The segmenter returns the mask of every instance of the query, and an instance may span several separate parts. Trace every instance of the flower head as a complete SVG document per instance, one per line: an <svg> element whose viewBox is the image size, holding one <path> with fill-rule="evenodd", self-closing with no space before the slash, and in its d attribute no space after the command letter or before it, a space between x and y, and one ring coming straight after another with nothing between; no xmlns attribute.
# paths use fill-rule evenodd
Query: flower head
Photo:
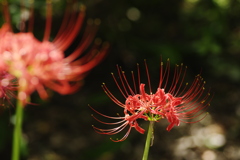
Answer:
<svg viewBox="0 0 240 160"><path fill-rule="evenodd" d="M83 22L85 14L85 7L81 4L77 9L70 7L77 5L71 4L67 7L62 24L55 38L50 42L50 38L52 19L52 4L51 0L46 0L46 25L43 40L41 41L35 38L33 32L33 3L29 4L31 5L29 12L31 16L29 18L27 23L25 18L21 18L19 25L20 33L13 33L11 25L10 15L8 11L8 5L6 0L2 2L4 15L6 23L0 28L0 71L5 71L17 78L19 83L18 94L19 99L24 102L30 94L36 90L39 94L41 98L47 98L48 96L45 87L49 88L61 94L68 94L76 91L81 85L80 79L81 81L90 70L98 64L104 57L109 44L103 44L100 50L98 49L101 44L101 40L97 39L87 54L84 50L88 49L93 40L98 26L100 22L98 19L89 21L83 36L82 40L78 46L69 56L65 57L65 52L70 46L75 39L79 32ZM26 28L29 30L25 33Z"/></svg>
<svg viewBox="0 0 240 160"><path fill-rule="evenodd" d="M112 141L118 142L125 140L129 134L132 128L134 128L139 132L143 134L145 130L139 126L138 121L140 119L147 121L158 121L162 119L168 119L169 124L166 130L169 131L175 126L179 126L180 122L189 123L194 123L200 121L207 115L206 110L210 104L212 97L208 91L204 88L205 82L201 76L197 75L191 84L188 83L184 84L184 80L187 68L182 65L176 65L173 76L170 76L170 63L168 59L165 68L162 61L160 67L160 78L158 87L155 93L152 92L149 73L147 65L145 60L146 75L148 80L149 93L146 92L144 83L141 83L139 65L137 65L137 82L133 71L132 73L132 80L133 87L130 86L130 82L125 75L125 72L117 65L119 80L112 74L114 80L119 90L125 99L125 102L120 102L109 90L105 84L102 85L103 89L110 99L123 109L124 116L111 117L100 113L91 107L95 112L107 118L118 120L117 122L111 123L104 122L93 116L98 121L105 124L114 125L120 125L111 129L101 129L93 126L97 133L110 135L117 134L127 127L129 127L126 134L121 139ZM187 120L197 118L197 120L188 122Z"/></svg>

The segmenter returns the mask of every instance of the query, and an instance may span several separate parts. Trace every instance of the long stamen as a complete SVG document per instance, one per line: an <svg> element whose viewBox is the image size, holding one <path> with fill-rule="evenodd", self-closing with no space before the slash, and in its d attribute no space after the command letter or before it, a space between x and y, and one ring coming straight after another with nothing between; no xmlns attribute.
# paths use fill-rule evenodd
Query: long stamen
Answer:
<svg viewBox="0 0 240 160"><path fill-rule="evenodd" d="M134 87L134 90L136 94L137 92L137 91L135 79L133 71L131 71L132 79Z"/></svg>
<svg viewBox="0 0 240 160"><path fill-rule="evenodd" d="M64 31L61 32L57 39L55 37L54 43L58 48L62 50L66 50L73 41L77 35L77 34L80 30L83 22L83 20L85 16L85 10L86 10L85 6L81 5L80 7L80 11L77 18L72 14L70 19L65 28Z"/></svg>
<svg viewBox="0 0 240 160"><path fill-rule="evenodd" d="M43 41L48 41L50 36L51 31L52 17L52 0L46 0L47 5L46 8L46 23L45 30L44 34Z"/></svg>
<svg viewBox="0 0 240 160"><path fill-rule="evenodd" d="M165 83L164 90L167 86L170 73L170 61L168 58L167 62L165 72L163 76L163 81L166 77Z"/></svg>
<svg viewBox="0 0 240 160"><path fill-rule="evenodd" d="M28 24L28 32L33 32L34 20L34 0L29 0L30 8L30 16Z"/></svg>
<svg viewBox="0 0 240 160"><path fill-rule="evenodd" d="M179 88L175 91L174 92L174 96L177 96L181 88L182 88L185 77L187 69L187 66L186 66L183 74L180 82L178 87L176 88ZM181 63L181 67L182 69L182 65ZM179 77L177 78L180 78L180 74Z"/></svg>
<svg viewBox="0 0 240 160"><path fill-rule="evenodd" d="M112 138L110 139L114 142L120 142L125 140L128 136L131 130L131 128L130 126L127 132L124 136L125 137L123 137L119 140L113 140Z"/></svg>
<svg viewBox="0 0 240 160"><path fill-rule="evenodd" d="M125 98L127 98L128 95L125 94L121 88L113 73L111 73L115 83L117 86L119 90L124 97ZM118 66L117 65L117 67L118 67Z"/></svg>
<svg viewBox="0 0 240 160"><path fill-rule="evenodd" d="M107 118L114 119L124 119L124 117L113 117L105 115L99 112L89 105L88 105L93 111L102 116Z"/></svg>
<svg viewBox="0 0 240 160"><path fill-rule="evenodd" d="M124 108L124 104L122 103L114 96L113 95L108 89L105 84L104 82L102 86L102 87L105 92L110 99L115 103L121 107Z"/></svg>
<svg viewBox="0 0 240 160"><path fill-rule="evenodd" d="M167 59L166 68L165 66L165 70L163 73L164 66L163 68L163 63L161 60L160 71L160 77L159 88L161 88L166 89L168 82L170 71L170 63L169 59ZM161 86L165 85L164 86L164 87Z"/></svg>
<svg viewBox="0 0 240 160"><path fill-rule="evenodd" d="M140 86L140 82L141 84L140 79L141 79L140 72L139 64L137 62L137 67L138 79L138 86Z"/></svg>
<svg viewBox="0 0 240 160"><path fill-rule="evenodd" d="M90 59L92 60L83 65L78 66L78 68L76 65L75 69L74 73L82 74L88 72L90 70L102 61L107 53L109 46L109 42L108 44L107 42L103 44L101 49L98 51L99 50L94 50L91 52L96 52L92 54L97 55L92 59ZM70 64L74 65L75 63L76 62L77 65L80 60L81 62L81 60L80 58L78 62L78 60L74 62ZM90 54L89 52L88 54Z"/></svg>
<svg viewBox="0 0 240 160"><path fill-rule="evenodd" d="M98 26L100 25L100 21L101 20L97 19L95 20L94 20L93 24L88 24L85 31L83 36L78 46L72 54L65 58L66 62L70 62L74 60L78 57L89 47L92 42L95 35L97 31ZM101 41L98 37L95 41L97 42L93 44L96 45L92 48L95 48L99 46L98 44L101 44Z"/></svg>
<svg viewBox="0 0 240 160"><path fill-rule="evenodd" d="M55 39L52 41L56 44L54 45L57 45L56 41L58 41L64 32L64 30L65 32L68 24L70 23L68 21L70 18L69 19L70 15L70 9L71 11L70 6L72 5L67 4L67 5L65 9L64 16L61 24L56 36L55 35ZM69 2L68 0L67 2Z"/></svg>
<svg viewBox="0 0 240 160"><path fill-rule="evenodd" d="M127 79L125 75L125 72L122 72L123 77L128 88L131 94L131 95L135 95L134 91L132 89L129 84Z"/></svg>
<svg viewBox="0 0 240 160"><path fill-rule="evenodd" d="M160 64L160 78L158 88L161 88L163 81L163 63L161 59Z"/></svg>
<svg viewBox="0 0 240 160"><path fill-rule="evenodd" d="M6 23L9 24L11 31L12 29L10 23L11 25L11 17L9 12L8 1L7 0L3 0L2 2L2 6L4 18Z"/></svg>
<svg viewBox="0 0 240 160"><path fill-rule="evenodd" d="M125 92L126 98L129 94L126 88L125 84L123 80L124 71L122 71L121 67L117 66L118 74L120 79L121 85L122 83L123 91Z"/></svg>
<svg viewBox="0 0 240 160"><path fill-rule="evenodd" d="M151 95L152 93L151 84L150 77L147 64L145 59L144 61L146 70L146 74L147 76L148 82L150 93Z"/></svg>

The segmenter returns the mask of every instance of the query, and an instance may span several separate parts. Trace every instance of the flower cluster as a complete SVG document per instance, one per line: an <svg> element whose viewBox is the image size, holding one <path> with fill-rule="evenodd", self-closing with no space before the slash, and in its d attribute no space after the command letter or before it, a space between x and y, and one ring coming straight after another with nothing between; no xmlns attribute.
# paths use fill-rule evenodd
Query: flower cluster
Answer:
<svg viewBox="0 0 240 160"><path fill-rule="evenodd" d="M120 102L108 89L105 84L102 85L103 89L110 99L123 109L124 116L111 117L103 114L97 111L91 107L95 112L107 118L118 120L117 122L110 123L104 122L93 116L96 120L102 123L112 125L120 125L116 127L111 129L101 129L94 126L95 131L101 134L113 135L118 133L125 129L128 125L129 128L124 136L120 139L112 141L118 142L125 140L129 134L132 128L134 128L139 132L143 134L145 130L139 126L137 120L142 119L146 121L158 121L161 119L167 119L169 123L166 131L170 131L174 126L179 126L181 122L189 123L193 123L197 122L201 120L207 115L206 110L210 104L212 97L208 91L207 93L204 87L205 82L201 76L197 75L191 85L187 84L189 83L184 84L184 80L186 73L187 67L184 67L183 64L175 66L174 75L170 79L170 63L168 59L165 69L163 63L161 61L160 70L160 78L158 87L155 93L152 93L150 78L147 65L145 60L146 71L150 93L146 93L145 88L145 84L140 83L140 70L138 65L137 78L139 82L136 82L134 73L132 71L132 79L133 87L130 86L130 83L121 67L117 66L119 80L112 74L114 80L119 90L125 99L125 103ZM186 121L198 117L197 121ZM139 86L139 91L137 91L137 86Z"/></svg>
<svg viewBox="0 0 240 160"><path fill-rule="evenodd" d="M98 26L101 20L91 20L89 21L83 36L82 40L76 49L69 56L65 57L65 52L70 46L78 34L83 23L85 14L85 7L81 5L77 11L69 7L77 5L69 4L65 13L62 24L55 38L50 42L50 37L52 18L52 5L51 1L47 1L46 10L46 26L43 39L44 40L40 41L34 37L32 30L34 21L33 16L29 17L28 22L23 18L19 24L20 32L18 33L13 33L12 30L10 16L8 9L8 5L7 1L3 1L2 3L4 18L5 16L5 23L0 30L0 72L5 72L18 79L18 98L23 102L25 102L32 92L37 91L42 99L48 97L46 87L56 91L61 94L68 94L77 90L81 85L80 80L82 80L90 70L98 64L104 57L107 51L108 45L104 43L101 48L101 40L97 39L87 54L85 51L92 43ZM33 4L32 7L29 11L30 15L34 15L33 14ZM28 24L29 24L29 27L24 27ZM28 32L24 31L28 28Z"/></svg>

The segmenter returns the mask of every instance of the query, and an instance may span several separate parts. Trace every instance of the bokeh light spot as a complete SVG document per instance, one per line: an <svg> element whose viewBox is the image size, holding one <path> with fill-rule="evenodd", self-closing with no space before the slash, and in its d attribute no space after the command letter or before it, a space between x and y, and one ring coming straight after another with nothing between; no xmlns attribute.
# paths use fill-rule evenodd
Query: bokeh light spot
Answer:
<svg viewBox="0 0 240 160"><path fill-rule="evenodd" d="M206 150L202 155L202 160L216 160L216 156L217 158L216 153L214 153L214 152L210 150Z"/></svg>
<svg viewBox="0 0 240 160"><path fill-rule="evenodd" d="M134 7L132 7L128 9L126 14L129 20L135 21L139 20L141 16L141 12L136 8Z"/></svg>

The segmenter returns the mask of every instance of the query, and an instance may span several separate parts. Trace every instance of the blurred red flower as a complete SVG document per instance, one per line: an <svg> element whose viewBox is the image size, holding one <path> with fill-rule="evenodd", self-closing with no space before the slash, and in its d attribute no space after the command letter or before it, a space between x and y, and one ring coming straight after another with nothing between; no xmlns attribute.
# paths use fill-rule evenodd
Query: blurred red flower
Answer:
<svg viewBox="0 0 240 160"><path fill-rule="evenodd" d="M80 43L70 55L66 57L64 52L68 49L75 39L79 32L83 23L85 14L85 7L81 4L76 11L75 5L76 7L75 1L68 6L58 33L52 41L49 41L50 37L52 18L52 5L51 1L47 1L46 10L46 27L44 33L43 41L40 41L34 37L32 30L34 21L33 10L33 4L30 4L30 17L27 24L26 19L22 18L19 24L20 33L14 33L12 32L10 16L8 9L8 5L7 1L3 1L2 3L4 18L5 16L5 23L0 30L0 71L5 71L18 79L18 97L22 102L26 101L27 97L36 90L39 94L41 98L47 98L48 96L46 91L46 87L51 89L61 94L69 94L78 90L81 85L81 81L91 69L97 65L102 60L106 54L108 47L108 43L101 44L101 40L97 39L91 47L97 28L100 23L98 19L89 21ZM87 54L84 50L88 49ZM26 24L30 25L26 28ZM28 28L28 32L24 31Z"/></svg>

